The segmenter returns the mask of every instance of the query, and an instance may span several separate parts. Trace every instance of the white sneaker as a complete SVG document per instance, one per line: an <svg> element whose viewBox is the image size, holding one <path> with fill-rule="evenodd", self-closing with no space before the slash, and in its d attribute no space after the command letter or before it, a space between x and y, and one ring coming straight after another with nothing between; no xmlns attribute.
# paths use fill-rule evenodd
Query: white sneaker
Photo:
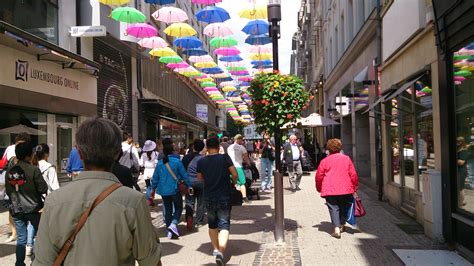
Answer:
<svg viewBox="0 0 474 266"><path fill-rule="evenodd" d="M16 240L16 237L12 236L9 237L9 238L4 241L4 243L8 243L12 242Z"/></svg>
<svg viewBox="0 0 474 266"><path fill-rule="evenodd" d="M31 246L26 246L26 256L31 256L33 252L33 247Z"/></svg>

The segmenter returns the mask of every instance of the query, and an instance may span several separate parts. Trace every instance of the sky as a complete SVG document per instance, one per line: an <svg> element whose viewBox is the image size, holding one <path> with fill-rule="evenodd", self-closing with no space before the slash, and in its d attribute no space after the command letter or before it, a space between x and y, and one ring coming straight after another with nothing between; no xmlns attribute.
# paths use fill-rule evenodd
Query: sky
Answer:
<svg viewBox="0 0 474 266"><path fill-rule="evenodd" d="M290 57L292 42L292 36L297 30L297 13L300 7L300 1L294 0L281 0L282 20L280 23L281 31L281 37L279 41L279 65L281 73L289 73L290 69ZM245 43L245 38L248 36L240 30L251 20L239 18L239 11L247 7L251 7L255 1L257 6L263 5L267 5L267 0L223 0L223 2L216 5L228 10L232 20L225 21L227 25L231 26L234 32L234 35L239 42L239 50L243 53L240 55L244 58L248 58L248 54L247 50L250 46ZM236 4L236 2L241 2L243 3ZM266 45L271 47L271 44Z"/></svg>

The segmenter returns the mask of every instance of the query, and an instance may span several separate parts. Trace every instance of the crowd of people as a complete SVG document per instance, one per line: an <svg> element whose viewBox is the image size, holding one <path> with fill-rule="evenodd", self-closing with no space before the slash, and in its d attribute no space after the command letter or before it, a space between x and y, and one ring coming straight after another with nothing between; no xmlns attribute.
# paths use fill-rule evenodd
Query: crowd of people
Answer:
<svg viewBox="0 0 474 266"><path fill-rule="evenodd" d="M272 180L275 158L280 156L289 175L289 187L294 192L301 190L302 162L307 155L296 135L291 135L288 142L283 145L281 154L276 156L274 142L266 133L261 141L247 141L239 133L231 138L225 136L219 139L214 133L206 139L195 139L183 156L171 138L166 138L158 143L152 140L145 141L142 148L135 144L131 135L122 133L116 124L106 119L92 118L81 124L77 131L75 147L71 151L66 170L73 181L60 189L56 167L48 162L49 146L43 143L33 148L29 135L25 133L17 135L15 144L7 148L6 185L7 203L10 214L12 236L6 241L16 241L16 265L24 265L25 255L35 254L33 265L49 265L53 264L86 265L133 265L135 261L145 265L156 265L160 263L161 245L151 222L149 206L155 206L155 193L161 196L162 210L168 238L179 239L180 235L178 227L184 209L187 229L191 231L204 226L206 219L213 248L212 254L218 265L224 265L224 253L229 238L232 204L232 191L240 192L244 205L249 203L246 184L249 177L244 169L260 158L260 192L272 191ZM335 229L333 236L339 238L344 229L346 209L357 189L357 175L349 157L340 153L342 145L339 140L330 140L327 147L329 156L320 163L316 178L316 188L326 200ZM142 178L145 184L144 194L138 183Z"/></svg>

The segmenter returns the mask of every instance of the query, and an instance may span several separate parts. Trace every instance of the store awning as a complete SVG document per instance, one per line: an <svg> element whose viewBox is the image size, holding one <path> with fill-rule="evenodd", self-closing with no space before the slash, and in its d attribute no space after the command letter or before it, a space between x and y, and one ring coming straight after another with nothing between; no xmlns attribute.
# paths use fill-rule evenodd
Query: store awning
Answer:
<svg viewBox="0 0 474 266"><path fill-rule="evenodd" d="M100 64L71 52L36 36L12 25L2 21L0 21L0 45L4 45L29 54L35 55L38 61L44 60L61 64L63 69L72 69L85 72L92 75L97 75L100 68Z"/></svg>

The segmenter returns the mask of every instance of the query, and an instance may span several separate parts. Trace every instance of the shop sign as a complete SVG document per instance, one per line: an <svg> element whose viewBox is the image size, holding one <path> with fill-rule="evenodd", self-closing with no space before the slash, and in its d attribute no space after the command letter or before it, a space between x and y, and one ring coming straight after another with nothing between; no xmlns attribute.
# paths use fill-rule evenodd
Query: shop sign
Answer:
<svg viewBox="0 0 474 266"><path fill-rule="evenodd" d="M19 51L9 47L0 45L0 58L2 58L3 69L0 73L0 84L7 86L33 91L41 93L95 104L97 99L96 94L93 88L96 86L96 79L88 74L79 71L68 69L63 69L60 64L47 61L40 61L33 55Z"/></svg>
<svg viewBox="0 0 474 266"><path fill-rule="evenodd" d="M196 104L196 117L202 121L206 122L207 124L208 120L208 105L204 104Z"/></svg>
<svg viewBox="0 0 474 266"><path fill-rule="evenodd" d="M105 26L100 25L98 26L75 26L71 27L70 32L71 36L74 37L103 37L107 34Z"/></svg>

